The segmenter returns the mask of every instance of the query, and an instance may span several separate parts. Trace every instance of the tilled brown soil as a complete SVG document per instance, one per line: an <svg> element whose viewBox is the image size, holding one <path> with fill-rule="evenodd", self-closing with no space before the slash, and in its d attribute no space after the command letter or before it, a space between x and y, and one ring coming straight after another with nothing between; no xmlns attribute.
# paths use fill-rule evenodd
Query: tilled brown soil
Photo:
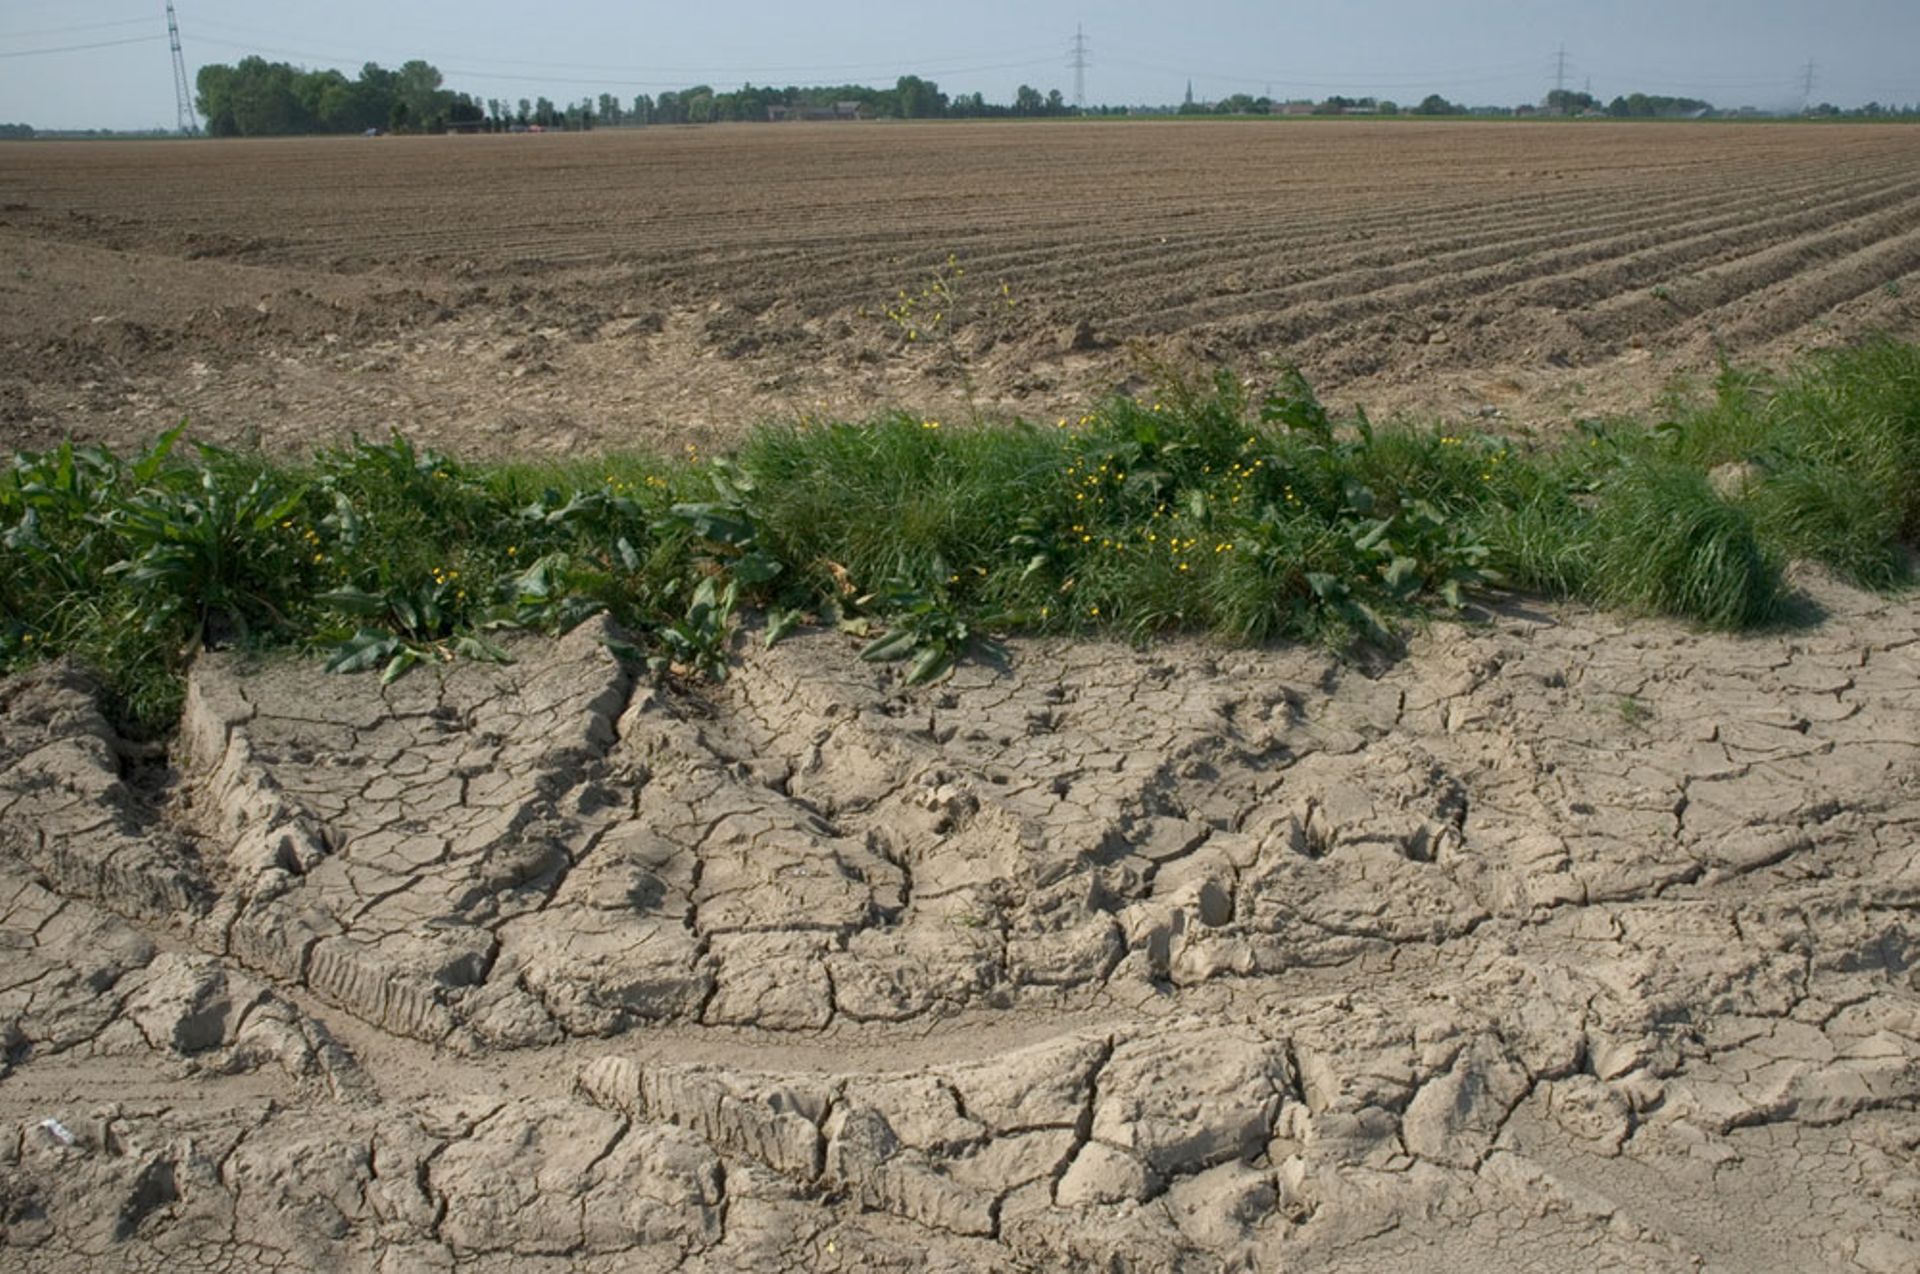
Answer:
<svg viewBox="0 0 1920 1274"><path fill-rule="evenodd" d="M16 446L75 436L130 442L190 417L199 436L303 453L319 441L398 428L446 446L499 453L724 443L763 417L901 407L1049 418L1143 383L1153 359L1230 364L1251 374L1295 362L1342 403L1500 418L1517 430L1646 405L1678 374L1710 372L1720 354L1766 364L1870 331L1920 335L1920 131L1904 127L1316 122L729 127L560 136L346 139L180 144L31 144L0 150L0 435Z"/></svg>
<svg viewBox="0 0 1920 1274"><path fill-rule="evenodd" d="M702 694L637 683L607 654L599 628L515 647L516 664L418 671L388 688L296 663L202 659L174 751L154 757L113 737L81 676L56 666L0 686L1 1235L7 1268L644 1269L1913 1269L1920 1261L1920 857L1920 605L1806 579L1819 624L1741 639L1519 604L1420 636L1403 662L1367 669L1308 651L1016 643L1008 666L965 663L945 685L907 690L831 631L740 645L738 675Z"/></svg>

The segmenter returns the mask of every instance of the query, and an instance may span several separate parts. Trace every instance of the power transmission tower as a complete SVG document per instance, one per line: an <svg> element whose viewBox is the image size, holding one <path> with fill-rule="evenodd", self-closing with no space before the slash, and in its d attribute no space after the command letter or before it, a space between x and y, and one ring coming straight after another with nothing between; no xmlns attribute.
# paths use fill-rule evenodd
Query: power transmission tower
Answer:
<svg viewBox="0 0 1920 1274"><path fill-rule="evenodd" d="M1811 108L1815 77L1816 65L1814 61L1809 60L1804 69L1802 115L1806 114Z"/></svg>
<svg viewBox="0 0 1920 1274"><path fill-rule="evenodd" d="M1557 96L1556 100L1564 100L1567 63L1567 55L1563 44L1558 50L1556 56L1556 80L1555 89Z"/></svg>
<svg viewBox="0 0 1920 1274"><path fill-rule="evenodd" d="M194 107L186 70L175 9L172 0L167 0L166 11L176 93L177 129L183 136L198 136L201 130Z"/></svg>
<svg viewBox="0 0 1920 1274"><path fill-rule="evenodd" d="M1089 48L1080 23L1076 25L1076 32L1071 45L1068 66L1075 72L1074 89L1074 105L1077 110L1085 110L1085 73L1090 64L1088 59Z"/></svg>

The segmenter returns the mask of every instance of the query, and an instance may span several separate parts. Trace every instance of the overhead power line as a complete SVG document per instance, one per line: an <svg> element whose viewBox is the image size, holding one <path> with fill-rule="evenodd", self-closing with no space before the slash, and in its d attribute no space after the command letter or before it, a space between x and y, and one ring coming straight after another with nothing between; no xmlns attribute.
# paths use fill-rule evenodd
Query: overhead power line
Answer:
<svg viewBox="0 0 1920 1274"><path fill-rule="evenodd" d="M0 38L5 40L42 38L50 36L62 36L94 31L139 26L144 27L151 26L151 17L143 17L113 21L61 26L28 31L0 32Z"/></svg>
<svg viewBox="0 0 1920 1274"><path fill-rule="evenodd" d="M0 58L20 58L53 55L157 42L165 39L165 35L153 35L39 49L8 51L0 51Z"/></svg>

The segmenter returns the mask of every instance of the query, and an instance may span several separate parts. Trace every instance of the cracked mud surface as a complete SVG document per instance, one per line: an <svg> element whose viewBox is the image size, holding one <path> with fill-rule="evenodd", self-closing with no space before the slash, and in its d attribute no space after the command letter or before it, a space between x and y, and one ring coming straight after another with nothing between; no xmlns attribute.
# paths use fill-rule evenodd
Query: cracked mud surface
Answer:
<svg viewBox="0 0 1920 1274"><path fill-rule="evenodd" d="M905 692L833 633L743 645L735 678L700 696L632 680L591 628L516 647L517 663L417 673L387 688L301 664L202 660L172 756L145 757L111 735L83 678L58 666L0 685L0 1255L6 1268L669 1269L1912 1269L1920 1265L1920 856L1920 603L1806 582L1827 615L1819 625L1738 639L1530 604L1422 635L1402 662L1368 671L1311 651L1018 643L1010 666L964 665L947 684Z"/></svg>

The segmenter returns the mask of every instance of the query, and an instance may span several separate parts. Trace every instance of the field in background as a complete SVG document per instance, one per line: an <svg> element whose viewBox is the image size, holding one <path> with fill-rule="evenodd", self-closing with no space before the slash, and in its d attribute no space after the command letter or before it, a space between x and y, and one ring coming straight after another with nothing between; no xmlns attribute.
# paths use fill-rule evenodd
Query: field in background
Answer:
<svg viewBox="0 0 1920 1274"><path fill-rule="evenodd" d="M191 416L197 433L303 450L319 439L400 426L425 440L494 452L565 452L587 445L717 443L767 415L909 406L1053 416L1134 383L1141 348L1256 368L1293 361L1337 401L1503 417L1524 428L1645 404L1677 373L1710 368L1718 351L1762 362L1871 331L1920 334L1920 134L1896 127L1542 125L1311 122L1299 124L848 126L680 129L560 136L340 139L191 144L48 144L10 148L0 166L0 428L30 446L70 433L126 442Z"/></svg>

